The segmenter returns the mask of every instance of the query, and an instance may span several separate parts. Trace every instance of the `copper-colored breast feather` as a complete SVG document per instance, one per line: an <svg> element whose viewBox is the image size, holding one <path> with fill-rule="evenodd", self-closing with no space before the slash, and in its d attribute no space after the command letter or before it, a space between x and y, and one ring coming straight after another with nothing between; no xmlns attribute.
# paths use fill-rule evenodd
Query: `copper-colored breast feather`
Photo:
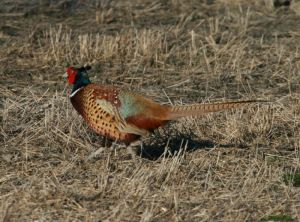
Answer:
<svg viewBox="0 0 300 222"><path fill-rule="evenodd" d="M77 92L75 96L71 98L71 101L76 110L79 112L93 130L99 134L106 136L112 139L122 141L126 143L129 143L138 138L139 136L147 134L147 131L138 128L131 124L127 124L122 118L118 112L118 108L121 104L118 98L118 89L112 87L90 84Z"/></svg>

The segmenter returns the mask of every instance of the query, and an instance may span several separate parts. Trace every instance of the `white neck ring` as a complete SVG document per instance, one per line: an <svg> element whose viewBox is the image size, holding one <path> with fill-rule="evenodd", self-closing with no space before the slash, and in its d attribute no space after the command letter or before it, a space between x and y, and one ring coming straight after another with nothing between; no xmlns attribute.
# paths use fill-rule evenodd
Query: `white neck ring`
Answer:
<svg viewBox="0 0 300 222"><path fill-rule="evenodd" d="M75 96L83 87L79 88L73 92L71 93L69 97L71 98Z"/></svg>

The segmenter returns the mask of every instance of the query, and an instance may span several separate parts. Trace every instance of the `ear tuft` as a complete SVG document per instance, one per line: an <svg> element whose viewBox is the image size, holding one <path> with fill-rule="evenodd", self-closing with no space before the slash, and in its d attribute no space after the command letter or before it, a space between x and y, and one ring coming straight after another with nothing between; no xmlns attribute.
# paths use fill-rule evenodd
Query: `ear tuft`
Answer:
<svg viewBox="0 0 300 222"><path fill-rule="evenodd" d="M91 69L91 66L87 65L86 65L84 66L83 66L79 68L78 69L79 72L86 72Z"/></svg>
<svg viewBox="0 0 300 222"><path fill-rule="evenodd" d="M89 65L85 65L84 67L86 71L90 70L92 67Z"/></svg>

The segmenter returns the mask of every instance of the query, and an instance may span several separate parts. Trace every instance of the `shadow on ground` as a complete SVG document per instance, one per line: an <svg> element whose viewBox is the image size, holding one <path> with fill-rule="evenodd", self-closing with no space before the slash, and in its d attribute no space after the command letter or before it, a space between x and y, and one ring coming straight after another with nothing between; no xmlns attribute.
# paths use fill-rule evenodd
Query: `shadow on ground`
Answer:
<svg viewBox="0 0 300 222"><path fill-rule="evenodd" d="M243 149L248 147L243 144L237 144L233 143L225 144L221 144L214 142L210 140L201 140L195 139L194 135L181 134L167 138L165 137L158 139L160 140L150 143L145 143L142 147L140 146L137 147L136 154L142 158L154 161L162 157L168 158L183 152L193 152L200 149L211 149L216 147L225 148L234 148L232 147Z"/></svg>

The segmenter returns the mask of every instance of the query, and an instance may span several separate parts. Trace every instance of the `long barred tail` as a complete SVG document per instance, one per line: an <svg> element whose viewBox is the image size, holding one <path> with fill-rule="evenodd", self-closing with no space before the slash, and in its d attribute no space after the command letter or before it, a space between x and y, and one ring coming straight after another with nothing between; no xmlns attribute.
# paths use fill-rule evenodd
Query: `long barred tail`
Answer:
<svg viewBox="0 0 300 222"><path fill-rule="evenodd" d="M207 113L216 112L229 109L235 109L240 108L246 105L259 102L266 102L264 101L248 100L250 101L245 101L227 102L223 103L205 104L198 104L182 106L176 106L172 107L167 117L168 120L172 120L177 119L182 117L193 116L197 116L202 115Z"/></svg>

